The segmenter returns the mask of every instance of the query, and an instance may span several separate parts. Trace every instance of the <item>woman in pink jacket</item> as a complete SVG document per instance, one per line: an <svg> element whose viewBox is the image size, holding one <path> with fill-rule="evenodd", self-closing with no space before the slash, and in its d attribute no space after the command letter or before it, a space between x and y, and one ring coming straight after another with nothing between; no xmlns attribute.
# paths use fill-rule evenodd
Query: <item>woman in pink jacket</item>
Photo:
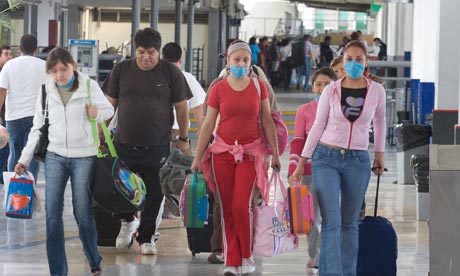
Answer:
<svg viewBox="0 0 460 276"><path fill-rule="evenodd" d="M338 81L332 83L325 88L318 104L316 119L309 134L298 165L293 175L294 180L299 181L303 173L305 163L307 159L312 159L312 174L322 218L321 251L319 267L319 276L356 276L356 271L358 248L358 215L369 183L371 168L371 163L368 150L369 140L369 128L373 120L375 140L374 146L375 156L372 166L374 174L382 174L384 169L385 132L386 128L385 113L386 96L383 86L367 78L367 62L366 49L363 44L358 41L352 41L344 48L344 57L346 76Z"/></svg>
<svg viewBox="0 0 460 276"><path fill-rule="evenodd" d="M288 179L292 175L296 168L307 137L315 119L319 99L324 88L331 82L337 80L337 76L332 69L325 67L318 69L312 76L311 83L312 90L315 94L315 100L298 107L295 120L294 131L294 137L291 143L288 175ZM308 253L309 257L306 269L307 275L317 275L319 259L320 229L321 219L315 191L311 175L311 162L305 163L303 176L301 180L302 184L308 185L309 191L313 196L315 219L312 226L311 233L307 235L308 247ZM291 178L290 182L293 182Z"/></svg>

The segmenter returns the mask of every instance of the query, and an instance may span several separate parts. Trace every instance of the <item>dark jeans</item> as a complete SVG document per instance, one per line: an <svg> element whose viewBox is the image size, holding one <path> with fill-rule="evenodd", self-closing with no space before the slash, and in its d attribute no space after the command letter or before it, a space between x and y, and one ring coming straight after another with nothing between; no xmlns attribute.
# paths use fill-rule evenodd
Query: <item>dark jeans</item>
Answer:
<svg viewBox="0 0 460 276"><path fill-rule="evenodd" d="M8 131L10 136L9 145L9 150L10 152L8 160L8 171L13 171L19 159L23 149L27 143L29 133L33 125L33 116L19 119L6 122L6 127ZM31 172L36 180L38 175L39 165L38 161L32 160L30 163L28 170Z"/></svg>
<svg viewBox="0 0 460 276"><path fill-rule="evenodd" d="M282 61L280 64L281 69L283 78L283 84L284 90L289 90L290 83L292 74L292 68L289 62L287 61Z"/></svg>
<svg viewBox="0 0 460 276"><path fill-rule="evenodd" d="M9 144L7 144L4 148L0 149L0 184L4 184L3 176L3 172L8 171L8 166L9 148ZM2 125L5 126L5 120Z"/></svg>
<svg viewBox="0 0 460 276"><path fill-rule="evenodd" d="M141 218L140 225L138 229L138 235L136 239L139 244L150 243L153 235L156 231L157 225L157 221L161 219L162 214L159 214L160 207L164 196L161 190L159 174L159 171L165 162L170 152L170 146L169 144L157 146L141 147L136 147L118 143L114 143L117 152L119 156L133 172L138 173L145 183L147 193L144 204L144 209L141 214ZM125 218L129 221L134 215L133 213L129 214L119 214L117 218Z"/></svg>

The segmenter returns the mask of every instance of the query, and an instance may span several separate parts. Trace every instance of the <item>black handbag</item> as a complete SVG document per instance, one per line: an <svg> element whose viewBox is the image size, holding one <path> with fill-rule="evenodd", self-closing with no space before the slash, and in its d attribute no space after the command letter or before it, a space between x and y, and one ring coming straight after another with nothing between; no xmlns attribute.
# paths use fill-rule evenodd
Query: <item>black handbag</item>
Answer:
<svg viewBox="0 0 460 276"><path fill-rule="evenodd" d="M34 159L43 162L45 161L46 154L49 143L48 134L49 126L48 109L47 98L47 94L45 85L42 85L42 108L43 116L45 119L43 126L39 129L40 133L39 140L34 152Z"/></svg>
<svg viewBox="0 0 460 276"><path fill-rule="evenodd" d="M140 176L132 172L118 156L107 128L103 120L100 124L105 139L106 145L101 146L96 122L94 118L90 118L92 128L92 132L95 145L98 150L97 157L93 166L89 182L89 190L96 204L107 212L116 214L127 213L133 213L143 210L146 193L146 188L144 183ZM88 87L89 103L91 104L90 84L88 79Z"/></svg>

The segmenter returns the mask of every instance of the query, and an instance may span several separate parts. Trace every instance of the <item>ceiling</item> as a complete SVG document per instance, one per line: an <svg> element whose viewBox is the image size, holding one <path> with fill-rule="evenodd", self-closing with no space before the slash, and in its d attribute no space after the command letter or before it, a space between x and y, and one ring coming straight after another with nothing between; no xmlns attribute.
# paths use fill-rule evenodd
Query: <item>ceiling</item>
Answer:
<svg viewBox="0 0 460 276"><path fill-rule="evenodd" d="M132 8L132 0L67 0L68 5L69 4L82 6L103 7L121 7ZM175 0L159 0L159 6L160 10L175 10ZM151 0L141 0L141 7L145 9L150 9L151 5ZM186 8L187 4L183 4L185 10Z"/></svg>
<svg viewBox="0 0 460 276"><path fill-rule="evenodd" d="M337 9L349 11L364 12L368 12L372 1L370 0L291 0L291 2L303 3L310 7L314 8L331 9ZM383 0L379 1L383 3ZM379 2L378 0L374 2Z"/></svg>

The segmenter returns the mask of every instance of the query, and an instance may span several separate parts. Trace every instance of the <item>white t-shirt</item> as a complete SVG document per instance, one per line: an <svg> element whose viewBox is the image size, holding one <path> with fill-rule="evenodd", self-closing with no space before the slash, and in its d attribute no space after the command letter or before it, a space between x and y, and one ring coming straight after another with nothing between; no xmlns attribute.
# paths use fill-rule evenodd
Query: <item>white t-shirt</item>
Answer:
<svg viewBox="0 0 460 276"><path fill-rule="evenodd" d="M206 93L205 92L200 84L192 74L188 72L182 71L182 72L193 95L194 96L190 99L188 101L189 108L190 110L204 103L205 97L206 97ZM177 122L176 114L175 109L173 110L174 116L174 122L173 129L179 129L179 126ZM190 121L189 123L189 128L190 126Z"/></svg>
<svg viewBox="0 0 460 276"><path fill-rule="evenodd" d="M7 93L5 103L5 120L8 121L15 120L31 116L34 116L37 98L41 91L41 87L45 82L47 77L45 61L32 56L20 56L9 61L5 64L0 73L0 87L7 89Z"/></svg>

